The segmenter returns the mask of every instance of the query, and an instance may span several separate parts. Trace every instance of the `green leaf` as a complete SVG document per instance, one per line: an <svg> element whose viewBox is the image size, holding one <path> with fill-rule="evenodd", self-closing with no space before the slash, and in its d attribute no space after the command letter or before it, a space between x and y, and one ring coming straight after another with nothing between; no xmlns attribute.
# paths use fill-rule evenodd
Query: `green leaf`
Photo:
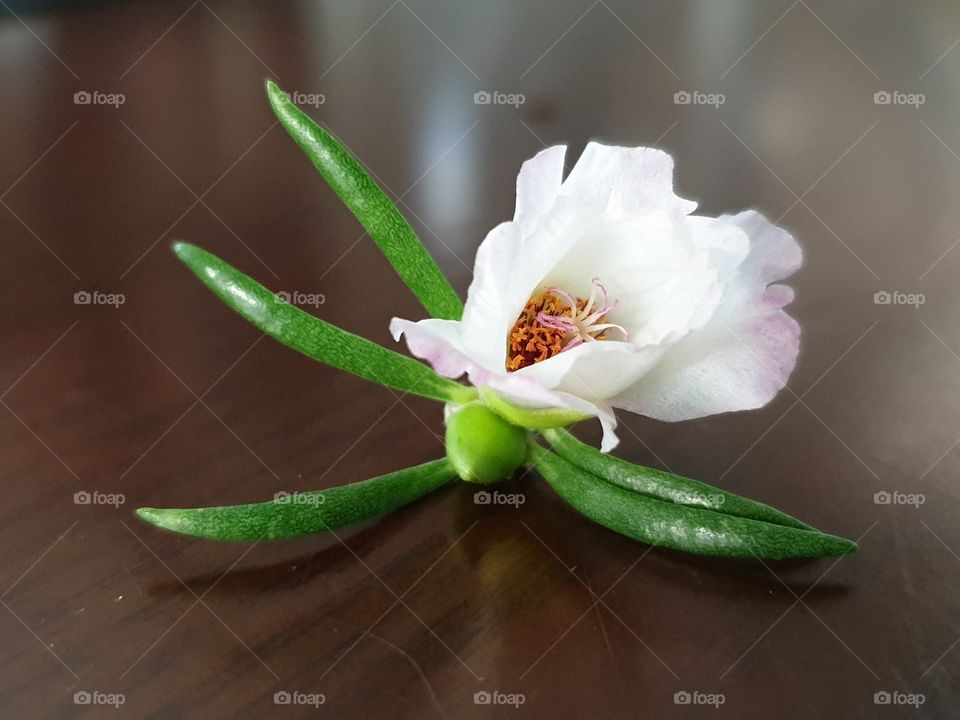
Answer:
<svg viewBox="0 0 960 720"><path fill-rule="evenodd" d="M292 103L284 92L273 81L267 81L267 92L270 103L280 122L336 193L352 212L404 281L431 315L438 318L459 320L463 310L462 302L407 221L377 183L352 154L327 132Z"/></svg>
<svg viewBox="0 0 960 720"><path fill-rule="evenodd" d="M753 557L775 559L836 556L854 551L858 547L852 541L815 531L788 527L658 500L617 486L593 476L539 446L530 449L534 465L562 499L594 522L641 542L697 554L733 557Z"/></svg>
<svg viewBox="0 0 960 720"><path fill-rule="evenodd" d="M477 396L476 390L438 375L425 365L319 319L280 299L272 292L223 261L198 247L185 243L176 243L173 248L178 257L226 304L262 331L284 344L316 360L382 385L437 400L456 403L468 402Z"/></svg>
<svg viewBox="0 0 960 720"><path fill-rule="evenodd" d="M774 524L809 530L814 528L770 506L725 491L702 482L646 467L636 465L601 452L581 442L564 429L544 430L543 435L562 458L590 474L626 489L662 500L688 506L705 508L730 515L759 520Z"/></svg>
<svg viewBox="0 0 960 720"><path fill-rule="evenodd" d="M448 460L444 458L370 479L325 490L288 495L263 503L228 506L181 509L140 508L136 511L140 518L158 527L187 535L223 541L245 541L287 538L324 532L390 512L423 496L453 479L456 475Z"/></svg>

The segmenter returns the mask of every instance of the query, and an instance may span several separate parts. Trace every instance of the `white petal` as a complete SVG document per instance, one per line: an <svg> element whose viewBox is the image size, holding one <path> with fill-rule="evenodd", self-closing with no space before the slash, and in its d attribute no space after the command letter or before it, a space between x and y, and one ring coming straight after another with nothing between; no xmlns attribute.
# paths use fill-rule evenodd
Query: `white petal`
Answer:
<svg viewBox="0 0 960 720"><path fill-rule="evenodd" d="M667 153L653 148L631 148L603 145L592 141L586 147L561 189L561 195L574 198L585 207L591 207L597 210L619 213L661 209L684 214L692 213L697 203L679 198L673 191L673 160Z"/></svg>
<svg viewBox="0 0 960 720"><path fill-rule="evenodd" d="M710 266L715 272L715 280L704 295L688 321L688 329L693 330L702 327L711 319L718 308L723 295L723 290L748 256L750 251L750 241L748 235L737 225L708 217L688 216L685 220L695 246L708 253ZM675 333L671 338L679 339L680 335Z"/></svg>
<svg viewBox="0 0 960 720"><path fill-rule="evenodd" d="M572 394L594 402L604 402L634 384L655 365L664 352L664 348L653 346L637 347L629 343L614 341L585 342L577 347L564 351L553 357L518 370L512 376L533 379L546 388Z"/></svg>
<svg viewBox="0 0 960 720"><path fill-rule="evenodd" d="M607 321L623 325L630 334L630 342L638 346L672 342L705 323L717 307L721 297L721 274L728 274L727 266L736 266L748 252L749 242L744 232L732 224L657 211L632 218L614 220L606 216L582 218L571 224L585 223L578 240L547 276L548 283L565 289L580 297L588 297L592 278L598 277L609 292L609 300L617 300L618 306L606 316Z"/></svg>
<svg viewBox="0 0 960 720"><path fill-rule="evenodd" d="M556 283L586 297L592 276L615 285L626 317L635 310L628 302L645 288L658 295L653 299L647 294L632 304L660 314L658 323L639 318L650 336L638 338L639 342L661 341L674 330L680 336L687 330L685 320L711 306L709 298L719 294L709 286L717 280L701 256L698 267L664 287L655 257L669 256L670 270L690 262L689 245L677 249L672 223L676 215L691 211L696 205L675 196L672 189L672 159L663 152L647 148L615 148L590 143L568 180L561 185L565 147L557 146L543 151L523 166L517 184L518 199L515 220L493 228L478 250L460 335L464 352L489 372L501 372L506 360L506 340L510 329L529 298L554 281L555 267L565 256L575 278ZM612 219L606 211L611 202L621 209L646 209L640 219ZM622 262L620 250L629 245L635 263ZM602 203L589 204L591 195L599 189L605 195ZM643 263L653 260L654 267L647 269ZM611 274L621 273L619 285ZM659 221L657 231L648 226Z"/></svg>
<svg viewBox="0 0 960 720"><path fill-rule="evenodd" d="M489 369L503 370L505 366L507 335L530 294L530 281L525 278L520 265L523 248L520 226L516 223L508 222L499 225L489 232L476 254L473 281L470 285L462 319L464 344L471 355Z"/></svg>
<svg viewBox="0 0 960 720"><path fill-rule="evenodd" d="M490 371L500 371L505 367L508 333L530 297L542 289L543 278L579 236L567 231L575 210L559 202L547 217L538 218L532 229L518 222L505 222L492 229L477 251L473 280L470 286L462 320L461 336L467 353Z"/></svg>
<svg viewBox="0 0 960 720"><path fill-rule="evenodd" d="M600 420L603 433L601 441L601 451L605 453L609 453L619 445L619 439L615 431L617 424L615 416L611 410L609 415L599 415L598 418Z"/></svg>
<svg viewBox="0 0 960 720"><path fill-rule="evenodd" d="M784 286L767 284L791 274L800 264L802 257L799 247L787 232L773 226L757 213L749 212L720 220L735 224L750 235L751 251L725 285L723 301L708 324L679 341L663 357L660 363L635 386L610 400L611 404L658 419L672 421L690 419L723 412L758 408L769 402L785 385L795 365L799 349L800 327L780 308L792 300L793 292Z"/></svg>
<svg viewBox="0 0 960 720"><path fill-rule="evenodd" d="M710 253L711 261L724 281L737 271L752 251L749 232L728 216L717 218L698 216L688 216L685 220L685 228L692 244L696 247Z"/></svg>
<svg viewBox="0 0 960 720"><path fill-rule="evenodd" d="M540 152L533 158L523 163L516 184L517 197L514 221L520 223L531 222L535 216L540 215L550 210L554 203L560 190L563 177L564 161L566 146L558 145L546 149Z"/></svg>

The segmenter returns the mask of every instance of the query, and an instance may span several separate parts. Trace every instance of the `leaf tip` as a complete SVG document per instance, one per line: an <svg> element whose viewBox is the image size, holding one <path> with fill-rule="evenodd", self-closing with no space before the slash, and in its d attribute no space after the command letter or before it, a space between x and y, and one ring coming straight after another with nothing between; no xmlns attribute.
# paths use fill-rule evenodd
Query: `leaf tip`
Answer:
<svg viewBox="0 0 960 720"><path fill-rule="evenodd" d="M216 259L200 247L187 242L177 241L172 244L172 250L179 260L182 262L196 274L201 275L202 270L209 266L212 260Z"/></svg>
<svg viewBox="0 0 960 720"><path fill-rule="evenodd" d="M267 79L265 83L266 92L271 105L275 110L286 105L288 101L288 98L284 90L271 79Z"/></svg>
<svg viewBox="0 0 960 720"><path fill-rule="evenodd" d="M149 524L159 528L173 531L182 532L180 519L177 513L168 509L146 507L136 508L136 515L142 520Z"/></svg>
<svg viewBox="0 0 960 720"><path fill-rule="evenodd" d="M154 525L159 525L162 521L162 512L160 509L148 507L142 507L135 510L136 515L142 520Z"/></svg>
<svg viewBox="0 0 960 720"><path fill-rule="evenodd" d="M175 255L182 259L196 248L189 243L182 241L176 241L170 245Z"/></svg>
<svg viewBox="0 0 960 720"><path fill-rule="evenodd" d="M816 531L828 542L822 557L832 556L836 557L850 554L859 550L858 544L854 541L841 537Z"/></svg>

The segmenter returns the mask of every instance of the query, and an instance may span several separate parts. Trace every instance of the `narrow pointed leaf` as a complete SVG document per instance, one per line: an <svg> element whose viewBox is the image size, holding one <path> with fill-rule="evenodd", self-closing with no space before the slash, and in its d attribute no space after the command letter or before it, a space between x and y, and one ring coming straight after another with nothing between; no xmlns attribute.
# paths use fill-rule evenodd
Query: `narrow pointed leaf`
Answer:
<svg viewBox="0 0 960 720"><path fill-rule="evenodd" d="M770 506L725 491L702 482L646 467L636 465L601 452L577 439L563 428L543 431L544 436L562 458L590 474L626 489L662 500L693 507L700 507L730 515L753 519L784 526L810 530L814 528Z"/></svg>
<svg viewBox="0 0 960 720"><path fill-rule="evenodd" d="M477 394L474 389L440 376L424 364L351 333L347 332L280 299L266 288L210 253L188 243L175 243L174 252L220 299L255 326L278 341L316 360L382 385L437 400L461 403L471 401Z"/></svg>
<svg viewBox="0 0 960 720"><path fill-rule="evenodd" d="M270 103L280 122L336 193L352 212L404 281L432 316L445 319L460 319L464 305L410 225L377 183L353 155L330 134L294 105L277 85L267 81L267 92Z"/></svg>
<svg viewBox="0 0 960 720"><path fill-rule="evenodd" d="M772 559L837 556L857 550L856 544L848 540L816 531L783 526L658 500L617 486L589 474L549 451L534 445L531 451L534 465L560 497L585 516L603 526L641 542L697 554L733 557L754 557Z"/></svg>
<svg viewBox="0 0 960 720"><path fill-rule="evenodd" d="M245 541L287 538L325 532L390 512L419 498L452 480L456 475L449 462L444 458L370 479L326 490L287 495L268 502L242 505L181 509L140 508L136 511L140 518L158 527L183 534L210 539L228 541Z"/></svg>

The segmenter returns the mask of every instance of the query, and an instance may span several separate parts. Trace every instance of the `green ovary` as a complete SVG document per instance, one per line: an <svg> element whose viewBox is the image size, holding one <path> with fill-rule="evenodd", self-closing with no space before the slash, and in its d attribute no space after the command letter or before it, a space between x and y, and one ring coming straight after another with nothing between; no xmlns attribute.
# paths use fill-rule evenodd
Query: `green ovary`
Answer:
<svg viewBox="0 0 960 720"><path fill-rule="evenodd" d="M527 434L523 429L509 423L481 403L471 403L456 410L448 420L445 440L447 455L457 473L464 481L483 484L493 483L508 477L526 461L528 453Z"/></svg>

